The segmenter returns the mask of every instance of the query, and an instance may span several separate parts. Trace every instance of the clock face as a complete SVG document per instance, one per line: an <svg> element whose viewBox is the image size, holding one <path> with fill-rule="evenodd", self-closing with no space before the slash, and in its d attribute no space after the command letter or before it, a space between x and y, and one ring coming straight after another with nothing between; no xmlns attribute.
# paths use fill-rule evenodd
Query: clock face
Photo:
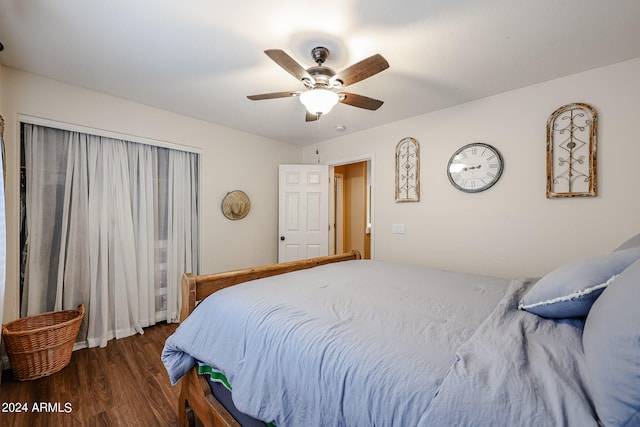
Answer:
<svg viewBox="0 0 640 427"><path fill-rule="evenodd" d="M450 182L458 189L465 192L478 192L486 190L495 184L499 179L503 170L503 161L501 156L497 149L487 144L479 143L473 143L462 147L454 153L449 162L447 171Z"/></svg>

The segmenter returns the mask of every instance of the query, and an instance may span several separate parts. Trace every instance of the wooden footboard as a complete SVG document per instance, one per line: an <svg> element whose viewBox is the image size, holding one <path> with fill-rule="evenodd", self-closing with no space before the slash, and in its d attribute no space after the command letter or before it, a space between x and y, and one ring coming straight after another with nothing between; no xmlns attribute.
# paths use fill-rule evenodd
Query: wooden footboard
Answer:
<svg viewBox="0 0 640 427"><path fill-rule="evenodd" d="M360 259L362 255L355 250L349 253L309 259L213 274L195 276L189 273L183 275L182 282L182 291L181 323L195 309L196 303L211 294L219 290L248 281L337 262ZM194 425L196 417L205 427L240 427L239 424L213 396L207 381L197 373L197 367L193 367L181 381L181 391L179 399L179 407L180 421L182 426Z"/></svg>

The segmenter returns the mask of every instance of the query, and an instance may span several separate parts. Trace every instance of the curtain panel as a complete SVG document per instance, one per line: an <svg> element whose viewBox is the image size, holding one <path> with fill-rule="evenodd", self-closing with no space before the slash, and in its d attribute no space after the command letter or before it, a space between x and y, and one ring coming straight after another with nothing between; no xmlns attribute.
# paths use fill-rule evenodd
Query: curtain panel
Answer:
<svg viewBox="0 0 640 427"><path fill-rule="evenodd" d="M179 318L180 296L180 276L186 272L198 272L199 225L198 218L198 154L99 136L23 123L23 145L25 157L26 189L25 193L26 239L24 258L24 281L21 304L22 315L74 308L83 302L88 310L78 339L90 347L105 346L109 339L130 336L159 321L177 322Z"/></svg>
<svg viewBox="0 0 640 427"><path fill-rule="evenodd" d="M4 118L0 114L0 154L1 158L0 167L0 246L0 324L3 320L4 308L4 299L6 280L6 222L5 199L5 188L6 168L4 142Z"/></svg>

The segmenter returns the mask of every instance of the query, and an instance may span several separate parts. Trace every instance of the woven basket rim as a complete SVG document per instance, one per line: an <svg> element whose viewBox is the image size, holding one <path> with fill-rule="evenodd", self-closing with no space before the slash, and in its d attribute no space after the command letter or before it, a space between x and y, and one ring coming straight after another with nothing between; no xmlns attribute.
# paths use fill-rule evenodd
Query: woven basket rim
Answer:
<svg viewBox="0 0 640 427"><path fill-rule="evenodd" d="M84 304L80 304L76 309L66 310L60 310L47 312L23 317L7 323L2 326L2 334L7 336L16 335L21 335L34 333L42 331L64 327L78 321L78 318L82 318L85 312L85 308ZM13 331L9 329L12 325L14 325L25 322L36 317L43 317L49 315L59 314L61 313L75 313L75 316L68 320L50 325L32 329Z"/></svg>
<svg viewBox="0 0 640 427"><path fill-rule="evenodd" d="M22 381L44 377L59 371L69 364L74 344L82 321L85 315L85 304L81 304L74 310L60 310L28 316L18 319L3 326L2 335L4 339L9 360L15 379ZM17 326L19 330L13 331L8 330L13 326Z"/></svg>

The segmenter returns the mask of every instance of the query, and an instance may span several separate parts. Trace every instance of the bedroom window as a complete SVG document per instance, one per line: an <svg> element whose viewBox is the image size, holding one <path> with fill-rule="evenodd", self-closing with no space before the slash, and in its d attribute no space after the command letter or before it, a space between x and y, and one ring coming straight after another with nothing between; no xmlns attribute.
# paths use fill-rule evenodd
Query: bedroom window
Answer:
<svg viewBox="0 0 640 427"><path fill-rule="evenodd" d="M22 161L22 217L21 316L54 310L71 309L83 302L88 309L78 340L91 347L104 346L109 339L130 336L159 321L178 321L180 298L179 286L181 273L198 271L199 225L198 176L199 154L180 150L27 123L21 123Z"/></svg>

